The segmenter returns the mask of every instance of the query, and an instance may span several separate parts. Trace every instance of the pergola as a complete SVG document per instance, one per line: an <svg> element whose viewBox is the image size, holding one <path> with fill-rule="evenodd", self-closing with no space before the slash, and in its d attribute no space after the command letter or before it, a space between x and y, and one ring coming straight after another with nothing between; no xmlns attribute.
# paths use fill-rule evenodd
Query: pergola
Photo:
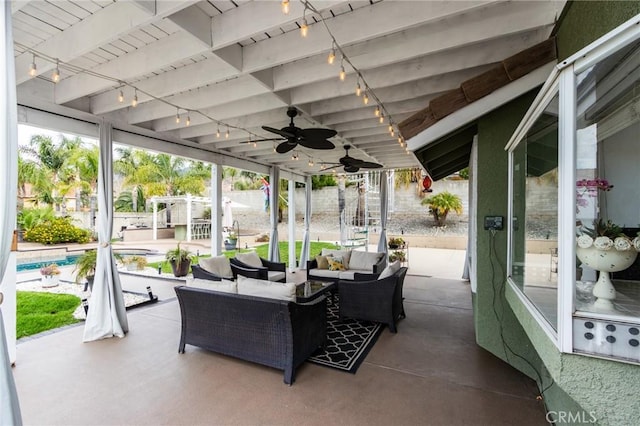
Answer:
<svg viewBox="0 0 640 426"><path fill-rule="evenodd" d="M213 206L220 205L222 165L271 175L271 181L305 182L310 195L310 175L327 172L321 165L338 162L344 154L341 145L353 145L352 156L380 163L387 169L420 166L399 131L399 124L424 108L433 99L460 86L461 82L492 68L499 61L547 39L565 2L517 1L302 1L296 2L228 0L142 1L81 0L69 1L22 0L4 4L4 56L9 67L2 67L3 94L2 133L5 137L3 160L8 162L2 200L6 214L2 237L2 272L12 269L9 241L15 217L8 207L14 205L16 122L100 138L103 161L109 161L112 141L213 163L212 192ZM300 128L319 127L335 129L338 135L332 139L338 149L323 152L299 147L286 154L274 153L275 141L256 141L275 136L261 127L287 127L286 108L293 105L301 112L294 122ZM220 247L220 212L212 215L212 247ZM103 191L109 191L110 166L103 165ZM101 237L101 251L110 251L108 241ZM272 241L277 242L277 227L272 224ZM99 263L99 269L109 271L109 265ZM9 308L4 312L10 317L16 314ZM15 289L4 289L9 298ZM271 191L272 204L278 191Z"/></svg>

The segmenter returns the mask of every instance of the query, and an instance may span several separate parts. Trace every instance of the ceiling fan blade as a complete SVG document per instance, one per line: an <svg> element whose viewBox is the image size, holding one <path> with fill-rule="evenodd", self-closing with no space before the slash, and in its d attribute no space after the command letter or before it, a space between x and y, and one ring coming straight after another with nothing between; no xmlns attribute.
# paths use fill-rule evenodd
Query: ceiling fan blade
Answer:
<svg viewBox="0 0 640 426"><path fill-rule="evenodd" d="M276 147L276 152L282 154L286 153L294 149L297 145L296 143L290 143L289 141L285 141L280 144Z"/></svg>
<svg viewBox="0 0 640 426"><path fill-rule="evenodd" d="M337 131L331 129L317 128L308 128L306 129L301 129L299 133L302 138L309 140L322 140L330 138L336 135Z"/></svg>
<svg viewBox="0 0 640 426"><path fill-rule="evenodd" d="M364 161L359 162L361 163L357 163L357 167L361 168L372 169L380 168L384 167L380 164L371 162Z"/></svg>
<svg viewBox="0 0 640 426"><path fill-rule="evenodd" d="M350 173L354 173L359 171L359 167L353 166L345 166L344 168L345 172Z"/></svg>
<svg viewBox="0 0 640 426"><path fill-rule="evenodd" d="M322 150L327 150L334 149L335 145L331 142L325 139L321 139L319 140L302 138L297 142L303 146L311 149Z"/></svg>
<svg viewBox="0 0 640 426"><path fill-rule="evenodd" d="M296 137L296 135L288 131L286 131L290 129L289 128L285 128L286 130L282 130L274 128L267 126L262 126L263 129L270 132L280 135L286 138L292 138Z"/></svg>

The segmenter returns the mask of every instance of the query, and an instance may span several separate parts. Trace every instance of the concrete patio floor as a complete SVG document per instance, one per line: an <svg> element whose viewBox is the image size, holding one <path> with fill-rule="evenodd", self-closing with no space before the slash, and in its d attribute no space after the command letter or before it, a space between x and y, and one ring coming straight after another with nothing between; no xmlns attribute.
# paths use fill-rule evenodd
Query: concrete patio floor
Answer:
<svg viewBox="0 0 640 426"><path fill-rule="evenodd" d="M177 301L171 298L174 283L151 279L156 293L161 295L161 303L129 311L130 332L126 338L82 344L83 326L74 326L43 336L19 342L17 348L17 362L14 371L24 422L31 425L194 424L315 424L376 425L545 424L544 407L535 398L537 391L533 382L475 344L469 284L459 280L410 275L405 280L405 309L408 317L399 323L397 335L385 330L355 375L308 363L299 368L293 386L285 385L280 371L187 346L185 355L177 352L180 328L180 316ZM124 287L129 280L142 281L139 277L126 277ZM304 278L300 271L294 279Z"/></svg>

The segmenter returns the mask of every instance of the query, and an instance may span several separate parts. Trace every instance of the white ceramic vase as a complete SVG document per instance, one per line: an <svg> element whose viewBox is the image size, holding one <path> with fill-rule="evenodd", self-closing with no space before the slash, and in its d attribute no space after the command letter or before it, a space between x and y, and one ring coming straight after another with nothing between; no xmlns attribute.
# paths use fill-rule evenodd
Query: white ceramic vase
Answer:
<svg viewBox="0 0 640 426"><path fill-rule="evenodd" d="M46 288L58 286L59 284L59 275L43 275L41 279L41 283L42 287Z"/></svg>
<svg viewBox="0 0 640 426"><path fill-rule="evenodd" d="M610 272L616 272L624 270L633 264L638 254L634 249L619 251L614 248L607 250L601 250L592 246L587 248L576 247L576 254L582 264L600 272L599 277L593 289L593 294L596 298L593 307L598 311L608 312L615 311L613 303L616 297L616 291L610 279Z"/></svg>

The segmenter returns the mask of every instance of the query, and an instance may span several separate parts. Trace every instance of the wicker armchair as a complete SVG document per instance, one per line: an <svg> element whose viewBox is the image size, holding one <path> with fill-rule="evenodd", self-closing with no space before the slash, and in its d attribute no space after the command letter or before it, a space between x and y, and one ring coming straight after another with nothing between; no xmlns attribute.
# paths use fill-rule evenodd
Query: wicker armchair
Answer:
<svg viewBox="0 0 640 426"><path fill-rule="evenodd" d="M184 353L187 344L196 346L222 354L269 366L284 371L284 382L290 385L294 381L296 368L306 360L318 348L326 345L327 312L325 296L303 305L288 301L225 293L182 286L176 286L175 290L179 301L182 323L179 347L179 353Z"/></svg>
<svg viewBox="0 0 640 426"><path fill-rule="evenodd" d="M394 274L389 277L377 280L363 281L342 280L338 282L339 302L339 315L341 319L344 317L379 322L387 325L392 333L397 333L396 322L400 319L406 317L403 305L403 284L407 271L407 267L402 267Z"/></svg>
<svg viewBox="0 0 640 426"><path fill-rule="evenodd" d="M246 264L236 258L230 258L231 268L235 279L239 274L250 278L254 278L279 282L286 282L286 263L272 262L263 258L259 258L263 266L261 267L257 267Z"/></svg>
<svg viewBox="0 0 640 426"><path fill-rule="evenodd" d="M221 281L222 277L205 270L201 266L197 265L191 265L191 270L194 278L209 279L207 280Z"/></svg>

